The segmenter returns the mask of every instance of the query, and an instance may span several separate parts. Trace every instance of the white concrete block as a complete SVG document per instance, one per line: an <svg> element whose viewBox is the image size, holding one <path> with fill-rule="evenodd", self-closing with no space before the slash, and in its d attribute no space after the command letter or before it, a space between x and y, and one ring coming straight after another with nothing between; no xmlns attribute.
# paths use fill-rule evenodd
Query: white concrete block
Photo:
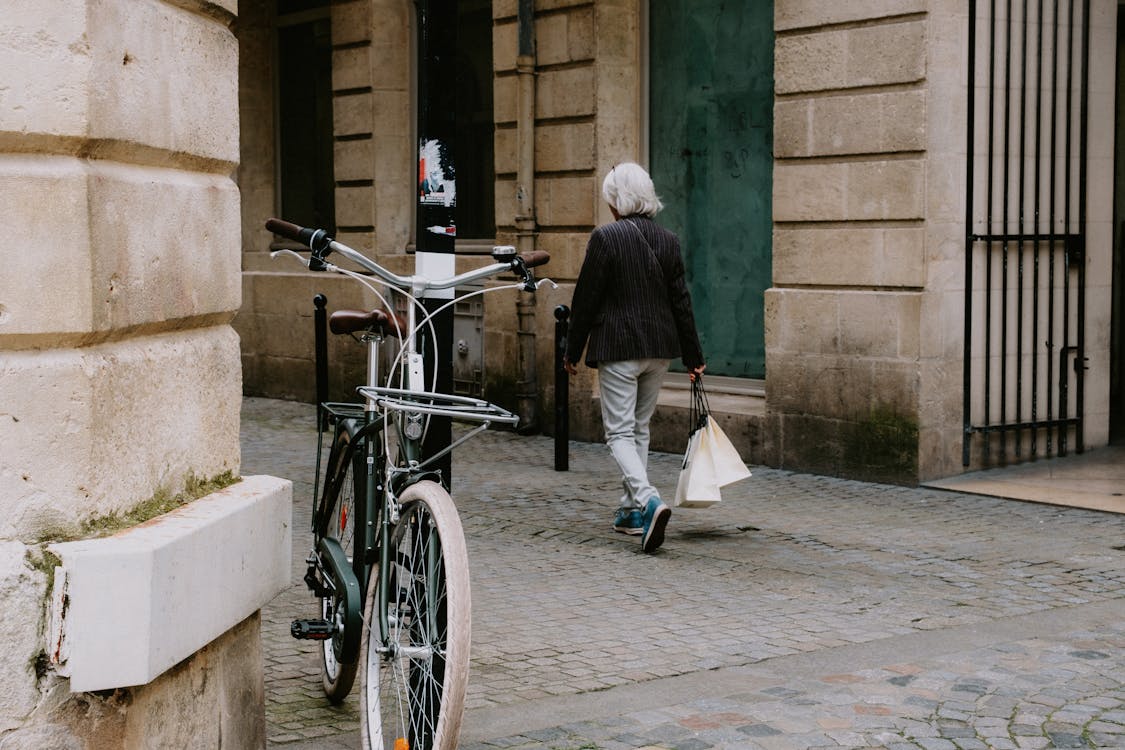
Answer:
<svg viewBox="0 0 1125 750"><path fill-rule="evenodd" d="M65 586L61 599L63 613L54 612L47 652L62 676L69 676L73 693L145 684L226 632L264 605L290 584L292 483L270 476L253 476L177 510L110 537L56 544L49 548L63 559L55 587Z"/></svg>

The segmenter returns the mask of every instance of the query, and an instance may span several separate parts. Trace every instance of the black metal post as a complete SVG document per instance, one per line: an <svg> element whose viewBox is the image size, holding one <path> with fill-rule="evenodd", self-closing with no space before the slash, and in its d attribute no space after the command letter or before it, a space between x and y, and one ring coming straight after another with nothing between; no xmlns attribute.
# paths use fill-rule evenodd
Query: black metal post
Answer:
<svg viewBox="0 0 1125 750"><path fill-rule="evenodd" d="M1058 103L1057 99L1059 43L1058 24L1058 0L1052 5L1052 39L1051 86L1048 90L1051 94L1049 149L1049 183L1047 196L1049 233L1060 232L1055 221L1057 162L1057 140ZM1053 408L1054 396L1053 366L1052 361L1055 331L1054 317L1055 257L1056 244L1052 242L1047 245L1047 315L1045 335L1046 363L1046 453L1051 454L1054 445L1052 424L1054 416ZM1065 234L1069 227L1063 227L1061 234Z"/></svg>
<svg viewBox="0 0 1125 750"><path fill-rule="evenodd" d="M1090 0L1084 0L1082 11L1081 66L1081 82L1080 127L1077 231L1085 234L1086 223L1088 126L1089 59L1090 17ZM1081 454L1084 450L1084 441L1085 347L1085 303L1086 271L1085 246L1077 267L1078 279L1076 288L1077 298L1077 313L1076 408L1076 451Z"/></svg>
<svg viewBox="0 0 1125 750"><path fill-rule="evenodd" d="M1019 422L1023 416L1023 376L1024 312L1025 308L1024 291L1024 270L1025 242L1022 235L1028 232L1025 218L1025 177L1028 94L1028 31L1029 27L1028 12L1028 0L1023 0L1021 49L1020 62L1020 84L1018 152L1017 228L1022 237L1016 243L1017 263L1016 278L1017 276L1015 323L1016 328L1015 337L1015 388L1014 421ZM1023 445L1023 432L1017 430L1014 434L1016 458L1020 457Z"/></svg>
<svg viewBox="0 0 1125 750"><path fill-rule="evenodd" d="M1070 347L1070 243L1064 243L1062 257L1062 287L1061 318L1062 340L1060 350L1059 385L1059 425L1058 451L1060 456L1067 456L1069 426L1067 426L1069 378L1065 365L1066 353ZM1070 233L1072 224L1071 201L1073 170L1071 165L1072 147L1072 102L1073 78L1074 29L1073 22L1074 0L1070 0L1067 10L1066 80L1064 144L1063 215L1062 226L1064 233Z"/></svg>
<svg viewBox="0 0 1125 750"><path fill-rule="evenodd" d="M990 1L990 26L988 88L988 136L986 178L986 207L985 234L995 233L994 218L994 170L996 98L996 73L995 50L997 37L995 0ZM992 424L991 396L992 392L992 365L990 357L992 349L993 271L993 242L989 239L985 246L984 300L982 311L984 324L983 349L985 354L984 363L983 416L982 425L986 428ZM986 462L990 454L990 432L986 430L983 436L983 455ZM1002 228L1001 232L1006 232L1008 228Z"/></svg>
<svg viewBox="0 0 1125 750"><path fill-rule="evenodd" d="M445 277L454 275L456 185L453 146L456 129L456 88L452 79L455 73L458 17L456 0L416 0L418 24L418 99L419 173L417 191L416 234L417 239L416 270L428 276ZM430 326L424 326L419 334L419 349L424 355L427 388L436 383L434 390L441 393L452 393L453 311L451 305L433 318L434 339L430 335ZM447 417L431 417L423 448L423 455L431 456L447 448L452 442L452 422ZM423 300L423 308L431 314L447 304L454 290L445 290ZM446 483L451 483L452 457L449 453L435 464Z"/></svg>
<svg viewBox="0 0 1125 750"><path fill-rule="evenodd" d="M564 362L567 344L570 310L567 305L560 305L555 308L554 314L556 319L555 334L555 471L567 471L569 467L569 373L565 370Z"/></svg>
<svg viewBox="0 0 1125 750"><path fill-rule="evenodd" d="M318 423L322 429L326 426L326 413L322 406L328 399L328 373L326 296L322 294L316 294L313 300L314 308L314 345L315 367L315 394L317 406Z"/></svg>
<svg viewBox="0 0 1125 750"><path fill-rule="evenodd" d="M1037 41L1035 94L1036 108L1035 112L1034 159L1034 217L1033 234L1039 234L1043 227L1041 212L1043 202L1041 188L1043 93L1044 46L1043 35L1043 0L1037 6L1036 26L1038 30ZM1038 421L1039 407L1039 345L1040 299L1039 295L1041 246L1039 242L1033 240L1032 298L1031 303L1033 313L1031 317L1031 389L1030 404L1032 425ZM1032 459L1037 457L1039 429L1033 427L1030 431L1030 450ZM1055 229L1048 225L1045 230L1049 233Z"/></svg>
<svg viewBox="0 0 1125 750"><path fill-rule="evenodd" d="M969 466L971 457L972 427L971 373L972 369L972 311L974 227L975 103L976 93L975 49L976 41L976 0L969 0L968 27L968 39L969 59L967 75L968 100L967 104L966 167L967 177L966 184L965 229L966 233L965 254L965 281L967 292L965 296L963 328L963 377L962 406L963 410L962 459L963 466Z"/></svg>

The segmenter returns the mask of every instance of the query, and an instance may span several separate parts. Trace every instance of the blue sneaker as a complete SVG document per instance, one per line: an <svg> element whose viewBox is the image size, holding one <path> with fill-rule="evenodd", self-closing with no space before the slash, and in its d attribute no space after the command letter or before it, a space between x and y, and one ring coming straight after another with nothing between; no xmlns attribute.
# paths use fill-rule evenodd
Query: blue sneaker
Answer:
<svg viewBox="0 0 1125 750"><path fill-rule="evenodd" d="M664 531L671 514L671 509L655 495L647 502L643 514L643 524L642 551L646 553L652 553L661 546L664 540Z"/></svg>
<svg viewBox="0 0 1125 750"><path fill-rule="evenodd" d="M644 530L644 525L641 511L637 509L618 508L614 518L613 527L616 532L631 535L641 535Z"/></svg>

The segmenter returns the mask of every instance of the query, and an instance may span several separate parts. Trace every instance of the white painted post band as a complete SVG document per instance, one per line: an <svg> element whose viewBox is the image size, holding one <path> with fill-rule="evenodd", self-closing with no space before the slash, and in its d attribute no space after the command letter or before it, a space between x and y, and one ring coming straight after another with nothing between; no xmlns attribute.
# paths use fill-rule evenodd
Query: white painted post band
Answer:
<svg viewBox="0 0 1125 750"><path fill-rule="evenodd" d="M416 274L429 280L440 280L449 278L455 275L455 254L449 253L415 252L415 266ZM428 290L422 294L422 298L435 299L453 299L455 295L455 290L451 288L439 290Z"/></svg>

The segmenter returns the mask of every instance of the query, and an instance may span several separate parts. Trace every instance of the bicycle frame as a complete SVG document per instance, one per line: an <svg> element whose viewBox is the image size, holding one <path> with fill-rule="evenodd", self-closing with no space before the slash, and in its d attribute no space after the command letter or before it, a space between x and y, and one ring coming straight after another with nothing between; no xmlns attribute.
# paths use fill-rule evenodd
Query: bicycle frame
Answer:
<svg viewBox="0 0 1125 750"><path fill-rule="evenodd" d="M380 590L385 598L388 594L391 537L397 518L397 496L411 483L435 475L416 470L398 472L399 481L389 481L384 451L378 449L377 440L386 438L384 431L387 427L377 402L377 395L366 397L362 413L356 413L356 404L324 404L336 424L335 435L344 429L351 437L347 449L337 457L333 476L326 482L313 518L314 530L320 560L331 570L322 578L326 581L337 581L344 589L344 641L340 660L350 660L358 654L368 578L376 553L379 559ZM349 561L338 541L326 532L334 509L329 506L330 499L337 497L338 486L347 476L346 468L355 462L356 454L362 451L365 489L362 507L356 507L353 559ZM367 385L376 387L379 379L378 363L381 337L365 337L369 349ZM418 465L422 440L406 437L402 429L397 429L400 448L409 465ZM379 601L379 641L386 644L389 636L385 601Z"/></svg>

